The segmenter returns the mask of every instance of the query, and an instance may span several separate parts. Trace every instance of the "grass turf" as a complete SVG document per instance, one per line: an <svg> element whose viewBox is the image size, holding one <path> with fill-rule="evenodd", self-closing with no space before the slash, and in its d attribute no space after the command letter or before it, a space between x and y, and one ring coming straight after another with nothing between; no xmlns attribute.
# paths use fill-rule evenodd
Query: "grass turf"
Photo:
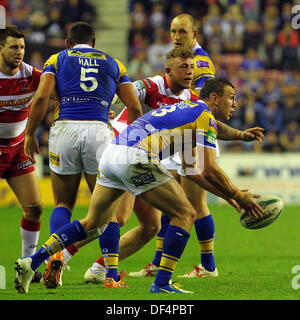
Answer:
<svg viewBox="0 0 300 320"><path fill-rule="evenodd" d="M55 290L47 290L40 284L32 284L28 295L18 294L14 287L14 263L21 255L20 221L21 215L19 208L1 208L0 241L1 245L0 256L0 263L6 270L6 289L0 290L0 300L167 300L292 300L300 300L300 289L293 289L292 281L300 286L300 279L292 279L297 275L292 273L293 266L300 264L299 247L300 243L299 230L300 221L299 206L286 206L283 213L274 224L260 230L248 230L242 227L239 223L238 215L231 207L223 205L210 206L214 218L216 231L215 246L215 258L219 273L219 278L178 279L183 288L194 292L194 295L164 294L148 294L153 278L125 278L130 287L129 289L107 290L102 285L84 284L83 277L84 273L98 257L100 253L97 240L82 248L70 261L71 272L64 271L63 280L63 286ZM190 271L191 267L199 263L199 251L195 231L192 229L190 238L184 253L177 266L173 277L174 281L177 275ZM156 241L152 241L136 254L120 262L120 268L127 272L139 270L152 260ZM39 246L49 237L49 221L51 209L45 207L42 222ZM73 216L74 220L83 217L88 209L76 208ZM129 223L121 229L121 233L137 224L134 213ZM43 264L39 271L44 272Z"/></svg>

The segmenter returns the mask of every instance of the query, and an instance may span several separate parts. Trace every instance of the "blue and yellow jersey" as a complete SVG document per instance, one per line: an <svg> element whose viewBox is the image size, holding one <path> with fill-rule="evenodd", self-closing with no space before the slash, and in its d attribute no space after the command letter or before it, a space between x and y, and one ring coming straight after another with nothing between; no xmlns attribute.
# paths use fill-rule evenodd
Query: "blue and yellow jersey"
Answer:
<svg viewBox="0 0 300 320"><path fill-rule="evenodd" d="M211 60L206 51L202 49L200 45L197 42L194 48L193 47L194 55L193 59L194 63L194 78L191 86L192 90L196 90L194 89L200 90L202 87L205 81L211 78L215 78L215 68Z"/></svg>
<svg viewBox="0 0 300 320"><path fill-rule="evenodd" d="M188 100L161 107L153 111L145 114L136 120L124 130L113 141L114 144L130 146L147 151L149 159L163 159L177 152L186 150L196 146L196 143L203 146L215 149L217 136L217 125L213 115L207 105L202 101L192 102Z"/></svg>
<svg viewBox="0 0 300 320"><path fill-rule="evenodd" d="M116 59L98 50L86 45L78 45L71 49L67 49L51 56L44 65L43 74L51 73L55 75L56 79L56 96L58 100L58 104L55 110L54 120L58 120L66 119L73 120L99 120L108 123L109 109L119 83L124 83L131 82L126 69L122 63Z"/></svg>

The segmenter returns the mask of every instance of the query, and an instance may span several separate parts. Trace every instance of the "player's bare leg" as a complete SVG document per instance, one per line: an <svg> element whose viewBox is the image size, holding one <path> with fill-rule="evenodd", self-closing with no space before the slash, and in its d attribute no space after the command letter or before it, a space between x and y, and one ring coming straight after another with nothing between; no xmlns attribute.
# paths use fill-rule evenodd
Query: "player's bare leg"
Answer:
<svg viewBox="0 0 300 320"><path fill-rule="evenodd" d="M127 223L131 216L133 210L136 197L132 196L129 192L125 192L121 197L119 204L116 208L115 217L113 221L117 221L121 227ZM104 257L101 255L84 274L84 279L86 283L105 284L106 275L107 271L105 266ZM128 241L125 241L125 251L124 248L124 240L122 235L119 244L119 260L123 259L123 254L129 254L126 249ZM84 240L82 242L75 244L77 245L82 243L88 240Z"/></svg>
<svg viewBox="0 0 300 320"><path fill-rule="evenodd" d="M129 276L134 277L155 277L157 273L160 262L162 251L162 246L164 238L164 234L169 224L170 220L170 219L167 215L160 213L160 217L158 222L157 219L157 214L155 218L157 225L160 228L156 231L157 235L156 240L156 245L154 259L150 262L146 264L144 268L138 271L134 271L129 273ZM180 183L181 179L181 177L177 172L177 170L169 170L168 168L168 170L176 180ZM150 238L149 241L151 240Z"/></svg>
<svg viewBox="0 0 300 320"><path fill-rule="evenodd" d="M21 222L22 252L22 256L29 256L35 253L39 238L42 209L41 198L39 185L37 177L35 171L29 173L21 176L7 178L7 181L13 191L22 207L23 211L23 216ZM36 271L33 278L32 282L39 282L42 276L39 271Z"/></svg>
<svg viewBox="0 0 300 320"><path fill-rule="evenodd" d="M150 289L150 293L159 292L171 292L192 293L173 286L171 282L172 275L181 256L185 248L187 242L190 235L189 232L194 222L196 214L195 210L186 196L183 190L176 180L173 179L163 185L142 194L143 199L153 206L170 216L170 223L165 234L165 237L163 241L161 261L159 267L155 280Z"/></svg>
<svg viewBox="0 0 300 320"><path fill-rule="evenodd" d="M21 176L8 178L7 181L11 188L14 192L17 198L23 209L24 214L21 225L21 229L23 241L22 248L22 256L27 256L31 255L35 252L36 246L38 241L42 210L41 197L38 180L35 171L29 173Z"/></svg>
<svg viewBox="0 0 300 320"><path fill-rule="evenodd" d="M134 211L139 221L139 225L131 229L122 236L120 240L120 255L119 259L122 260L128 257L136 252L142 248L146 244L156 235L160 228L160 218L161 214L160 211L154 208L147 203L140 197L136 197L134 205Z"/></svg>
<svg viewBox="0 0 300 320"><path fill-rule="evenodd" d="M198 240L200 249L201 262L196 264L193 269L189 272L179 277L203 277L218 276L218 271L215 266L214 255L214 223L207 204L207 191L203 189L189 179L182 177L181 180L181 184L188 198L192 204L196 211L196 217L194 225Z"/></svg>

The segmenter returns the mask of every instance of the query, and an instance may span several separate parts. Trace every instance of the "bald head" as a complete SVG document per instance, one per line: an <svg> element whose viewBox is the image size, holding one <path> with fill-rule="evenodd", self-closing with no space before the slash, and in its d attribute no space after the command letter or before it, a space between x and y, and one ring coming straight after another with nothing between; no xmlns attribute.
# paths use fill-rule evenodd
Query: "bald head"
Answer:
<svg viewBox="0 0 300 320"><path fill-rule="evenodd" d="M179 22L183 22L188 25L188 26L192 31L196 30L196 23L194 17L189 14L180 14L173 18L173 20L171 22L171 26L173 22L177 23Z"/></svg>
<svg viewBox="0 0 300 320"><path fill-rule="evenodd" d="M170 30L171 34L171 39L174 46L175 47L183 46L184 47L190 50L194 47L197 41L197 33L195 20L191 15L187 14L181 14L172 19Z"/></svg>

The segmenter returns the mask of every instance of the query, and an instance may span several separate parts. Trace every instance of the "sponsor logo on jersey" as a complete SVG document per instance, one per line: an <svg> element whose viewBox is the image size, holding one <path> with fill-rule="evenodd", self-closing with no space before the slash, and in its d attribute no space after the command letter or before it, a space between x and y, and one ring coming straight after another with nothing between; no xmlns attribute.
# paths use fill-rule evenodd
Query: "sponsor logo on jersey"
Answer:
<svg viewBox="0 0 300 320"><path fill-rule="evenodd" d="M50 163L54 165L55 166L59 167L60 165L60 156L55 154L52 152L50 152L50 156L49 157Z"/></svg>
<svg viewBox="0 0 300 320"><path fill-rule="evenodd" d="M196 60L196 64L198 68L205 67L209 67L209 63L207 61L203 61L199 60L197 62Z"/></svg>
<svg viewBox="0 0 300 320"><path fill-rule="evenodd" d="M216 131L217 129L217 124L214 119L210 118L209 121L209 126L215 129Z"/></svg>
<svg viewBox="0 0 300 320"><path fill-rule="evenodd" d="M150 90L152 87L151 82L149 80L145 79L144 78L145 85L147 85Z"/></svg>
<svg viewBox="0 0 300 320"><path fill-rule="evenodd" d="M20 162L17 166L17 169L21 170L32 166L32 163L29 159L25 161L21 163Z"/></svg>
<svg viewBox="0 0 300 320"><path fill-rule="evenodd" d="M98 167L97 174L97 179L98 181L101 177L101 173L99 168Z"/></svg>
<svg viewBox="0 0 300 320"><path fill-rule="evenodd" d="M146 87L145 83L141 80L136 80L138 81L134 81L136 82L134 83L137 89L140 90L146 89Z"/></svg>
<svg viewBox="0 0 300 320"><path fill-rule="evenodd" d="M146 171L146 172L136 176L130 178L136 187L138 187L156 181L154 176L150 169Z"/></svg>
<svg viewBox="0 0 300 320"><path fill-rule="evenodd" d="M210 130L209 129L205 138L206 141L211 144L215 144L217 137L216 133Z"/></svg>
<svg viewBox="0 0 300 320"><path fill-rule="evenodd" d="M81 52L77 50L69 50L68 53L69 56L75 56L83 58L92 58L104 60L107 60L105 55L99 52Z"/></svg>
<svg viewBox="0 0 300 320"><path fill-rule="evenodd" d="M0 107L4 110L18 110L27 107L28 104L32 98L33 97L26 97L24 98L14 99L3 101L4 100L0 100Z"/></svg>

